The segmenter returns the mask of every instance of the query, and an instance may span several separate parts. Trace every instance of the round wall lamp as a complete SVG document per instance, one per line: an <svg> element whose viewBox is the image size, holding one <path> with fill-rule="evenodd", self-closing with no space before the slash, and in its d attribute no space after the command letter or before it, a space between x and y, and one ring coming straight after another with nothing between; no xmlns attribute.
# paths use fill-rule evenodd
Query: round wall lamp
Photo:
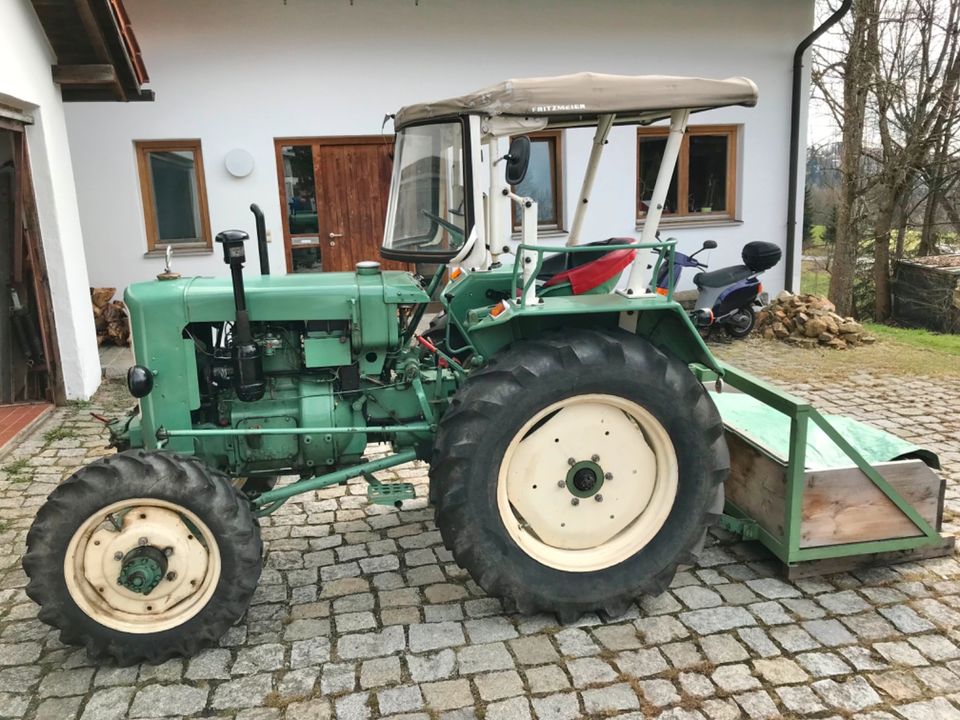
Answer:
<svg viewBox="0 0 960 720"><path fill-rule="evenodd" d="M243 149L237 148L227 152L224 160L224 164L227 171L234 177L241 178L248 176L252 171L254 167L254 158L249 152Z"/></svg>

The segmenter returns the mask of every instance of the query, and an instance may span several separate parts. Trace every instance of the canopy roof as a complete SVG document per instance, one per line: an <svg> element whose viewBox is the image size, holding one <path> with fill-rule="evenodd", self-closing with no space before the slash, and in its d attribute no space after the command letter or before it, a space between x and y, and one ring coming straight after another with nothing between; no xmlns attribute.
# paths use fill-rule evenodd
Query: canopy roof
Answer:
<svg viewBox="0 0 960 720"><path fill-rule="evenodd" d="M395 115L395 129L422 121L465 114L547 118L547 127L564 127L594 124L599 115L616 113L616 124L650 122L669 116L671 110L685 108L695 111L734 105L753 106L757 101L757 87L751 80L741 77L720 80L691 77L650 75L642 76L626 76L583 72L575 74L551 77L512 79L466 95L430 103L417 104L401 108Z"/></svg>

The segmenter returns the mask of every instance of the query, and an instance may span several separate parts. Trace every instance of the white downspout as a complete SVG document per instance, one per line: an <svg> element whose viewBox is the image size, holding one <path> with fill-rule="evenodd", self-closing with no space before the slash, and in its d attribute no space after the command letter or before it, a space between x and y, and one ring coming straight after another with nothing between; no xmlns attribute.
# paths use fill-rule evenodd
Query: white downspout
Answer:
<svg viewBox="0 0 960 720"><path fill-rule="evenodd" d="M566 243L567 246L575 246L579 244L579 239L588 204L592 190L600 158L608 137L615 115L608 114L600 116L594 138L593 143L576 208L571 230Z"/></svg>
<svg viewBox="0 0 960 720"><path fill-rule="evenodd" d="M672 111L668 136L653 192L644 222L642 234L640 239L641 243L654 243L666 197L673 175L690 112L687 108ZM633 296L647 294L652 274L652 265L645 251L640 251L633 262L626 290L619 292Z"/></svg>
<svg viewBox="0 0 960 720"><path fill-rule="evenodd" d="M502 208L505 204L509 210L510 202L503 196L500 178L501 174L499 168L495 163L499 154L499 138L491 136L484 144L486 150L489 173L489 183L488 192L485 196L486 202L486 220L487 240L492 266L498 262L498 257L504 247Z"/></svg>

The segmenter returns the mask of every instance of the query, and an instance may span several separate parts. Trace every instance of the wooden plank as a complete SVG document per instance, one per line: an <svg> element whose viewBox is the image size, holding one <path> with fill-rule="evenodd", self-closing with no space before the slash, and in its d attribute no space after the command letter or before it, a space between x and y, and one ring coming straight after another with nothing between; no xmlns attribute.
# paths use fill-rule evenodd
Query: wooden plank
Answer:
<svg viewBox="0 0 960 720"><path fill-rule="evenodd" d="M787 579L792 580L816 576L845 572L877 566L885 567L895 563L912 562L927 559L953 555L956 538L951 535L943 535L939 544L920 548L810 561L783 567L783 574Z"/></svg>
<svg viewBox="0 0 960 720"><path fill-rule="evenodd" d="M806 472L800 547L810 547L902 537L913 537L923 534L857 467ZM943 494L944 481L920 460L907 460L880 464L874 466L894 489L912 505L924 519L934 527L938 527L940 500Z"/></svg>
<svg viewBox="0 0 960 720"><path fill-rule="evenodd" d="M921 535L919 529L856 467L806 471L801 526L800 547L805 548ZM728 429L726 435L731 458L731 471L725 486L726 496L764 529L779 538L783 538L786 513L786 470L785 465ZM878 472L935 528L940 528L945 482L919 459L877 464Z"/></svg>
<svg viewBox="0 0 960 720"><path fill-rule="evenodd" d="M52 65L53 82L63 85L120 85L115 67L110 64L84 64L82 65Z"/></svg>

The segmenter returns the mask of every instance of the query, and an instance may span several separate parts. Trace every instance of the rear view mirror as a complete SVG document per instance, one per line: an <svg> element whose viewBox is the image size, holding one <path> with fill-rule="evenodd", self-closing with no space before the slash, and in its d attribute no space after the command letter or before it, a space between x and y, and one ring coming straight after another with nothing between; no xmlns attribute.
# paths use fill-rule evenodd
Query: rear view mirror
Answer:
<svg viewBox="0 0 960 720"><path fill-rule="evenodd" d="M703 244L703 249L715 249L718 245L716 241L712 240L706 240Z"/></svg>
<svg viewBox="0 0 960 720"><path fill-rule="evenodd" d="M506 160L505 181L512 186L516 186L522 182L526 174L530 158L531 140L526 136L517 136L511 141Z"/></svg>

